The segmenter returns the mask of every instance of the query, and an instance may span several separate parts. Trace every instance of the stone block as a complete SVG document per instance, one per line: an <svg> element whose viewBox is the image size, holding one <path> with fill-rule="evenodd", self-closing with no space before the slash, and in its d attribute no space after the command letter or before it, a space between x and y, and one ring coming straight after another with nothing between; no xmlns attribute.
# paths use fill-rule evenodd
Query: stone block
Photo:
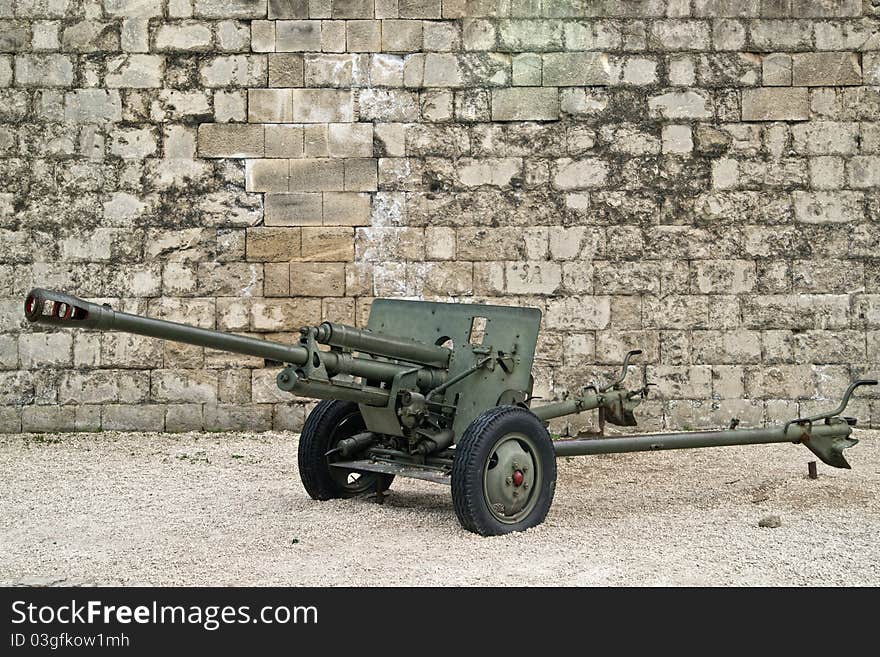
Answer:
<svg viewBox="0 0 880 657"><path fill-rule="evenodd" d="M323 197L323 225L330 226L363 226L370 225L371 208L370 195L365 193L339 192L324 192Z"/></svg>
<svg viewBox="0 0 880 657"><path fill-rule="evenodd" d="M854 156L847 162L848 180L850 186L857 189L864 188L875 188L880 187L880 157L873 155Z"/></svg>
<svg viewBox="0 0 880 657"><path fill-rule="evenodd" d="M104 431L162 431L164 427L165 405L142 405L105 405L101 412L101 426Z"/></svg>
<svg viewBox="0 0 880 657"><path fill-rule="evenodd" d="M543 55L543 85L548 86L598 86L611 84L615 81L616 69L611 58L607 53L597 52L570 52L566 53L550 53Z"/></svg>
<svg viewBox="0 0 880 657"><path fill-rule="evenodd" d="M558 89L551 87L515 87L517 88L496 89L492 90L491 101L492 121L523 121L527 120L544 121L558 120L559 114L559 106Z"/></svg>
<svg viewBox="0 0 880 657"><path fill-rule="evenodd" d="M345 292L345 274L344 263L338 263L322 262L318 263L292 262L290 266L290 291L293 296L314 296L318 297L335 296L343 296Z"/></svg>
<svg viewBox="0 0 880 657"><path fill-rule="evenodd" d="M274 125L256 126L265 128L265 157L270 158L301 158L304 154L304 130L302 126L296 125Z"/></svg>
<svg viewBox="0 0 880 657"><path fill-rule="evenodd" d="M763 56L762 63L762 82L764 86L792 86L792 58L790 54L786 53L774 53Z"/></svg>
<svg viewBox="0 0 880 657"><path fill-rule="evenodd" d="M326 158L290 160L290 191L297 192L344 191L344 170L343 161Z"/></svg>
<svg viewBox="0 0 880 657"><path fill-rule="evenodd" d="M422 22L410 20L383 20L381 29L382 51L387 52L416 52L421 50L423 33Z"/></svg>
<svg viewBox="0 0 880 657"><path fill-rule="evenodd" d="M529 86L533 87L541 85L542 77L542 60L539 54L531 53L523 53L513 57L512 62L512 82L514 86Z"/></svg>
<svg viewBox="0 0 880 657"><path fill-rule="evenodd" d="M706 119L712 117L711 102L704 93L691 90L685 91L670 91L660 95L649 97L648 104L651 115L668 120L695 119Z"/></svg>
<svg viewBox="0 0 880 657"><path fill-rule="evenodd" d="M200 124L198 131L198 151L200 157L213 158L259 158L264 156L264 135L263 126L257 125L233 124Z"/></svg>
<svg viewBox="0 0 880 657"><path fill-rule="evenodd" d="M27 87L66 87L73 85L74 75L74 66L72 58L68 55L52 54L35 55L27 54L15 56L14 64L16 85Z"/></svg>
<svg viewBox="0 0 880 657"><path fill-rule="evenodd" d="M239 18L265 18L267 14L267 0L193 0L193 16L218 19Z"/></svg>
<svg viewBox="0 0 880 657"><path fill-rule="evenodd" d="M163 24L158 27L154 39L154 47L157 52L205 52L211 49L213 41L212 31L206 23L188 22Z"/></svg>
<svg viewBox="0 0 880 657"><path fill-rule="evenodd" d="M377 188L377 160L372 158L344 159L344 190L355 192L375 191Z"/></svg>
<svg viewBox="0 0 880 657"><path fill-rule="evenodd" d="M353 19L366 18L372 18L374 14L374 0L333 0L329 3L331 6L331 16L334 18Z"/></svg>
<svg viewBox="0 0 880 657"><path fill-rule="evenodd" d="M65 120L75 123L98 123L117 122L122 120L122 104L120 94L117 90L89 89L81 89L67 93L65 97Z"/></svg>
<svg viewBox="0 0 880 657"><path fill-rule="evenodd" d="M320 225L322 221L322 195L318 193L293 193L289 194L267 194L265 201L265 225L270 226L289 226Z"/></svg>
<svg viewBox="0 0 880 657"><path fill-rule="evenodd" d="M292 122L294 118L293 105L293 90L287 89L248 89L248 121L254 123L277 123Z"/></svg>
<svg viewBox="0 0 880 657"><path fill-rule="evenodd" d="M346 50L349 52L378 52L382 50L381 21L371 20L352 20L346 22Z"/></svg>
<svg viewBox="0 0 880 657"><path fill-rule="evenodd" d="M280 20L275 23L276 40L275 47L275 52L318 52L322 51L321 38L321 20Z"/></svg>
<svg viewBox="0 0 880 657"><path fill-rule="evenodd" d="M301 250L301 229L297 228L277 227L255 227L247 229L247 237L246 256L249 261L272 262L283 262L299 257Z"/></svg>
<svg viewBox="0 0 880 657"><path fill-rule="evenodd" d="M562 282L562 270L559 263L544 261L530 261L526 262L508 262L505 267L506 289L507 293L517 295L521 294L530 295L550 295L557 292Z"/></svg>
<svg viewBox="0 0 880 657"><path fill-rule="evenodd" d="M348 262L354 259L354 228L332 227L319 228L313 227L304 227L302 235L302 257L304 261L319 262Z"/></svg>
<svg viewBox="0 0 880 657"><path fill-rule="evenodd" d="M269 87L299 87L303 85L304 78L303 69L303 56L300 54L278 53L273 53L268 55L268 65Z"/></svg>
<svg viewBox="0 0 880 657"><path fill-rule="evenodd" d="M354 102L352 90L320 89L291 89L293 121L301 123L325 123L352 122L354 118Z"/></svg>
<svg viewBox="0 0 880 657"><path fill-rule="evenodd" d="M257 20L251 22L250 31L250 41L252 52L269 53L274 53L276 45L276 33L274 21L267 21Z"/></svg>
<svg viewBox="0 0 880 657"><path fill-rule="evenodd" d="M810 119L810 112L808 90L802 87L794 88L779 88L746 89L742 90L742 121L804 121Z"/></svg>
<svg viewBox="0 0 880 657"><path fill-rule="evenodd" d="M830 224L853 223L864 219L863 195L859 192L851 191L817 191L813 192L801 191L794 191L794 205L795 217L798 222L810 224Z"/></svg>
<svg viewBox="0 0 880 657"><path fill-rule="evenodd" d="M253 192L289 192L289 182L290 176L288 160L277 160L268 159L264 160L246 160L246 190Z"/></svg>
<svg viewBox="0 0 880 657"><path fill-rule="evenodd" d="M795 86L835 86L858 85L862 84L862 72L859 57L856 53L836 52L816 52L812 53L797 53L792 56L792 81Z"/></svg>
<svg viewBox="0 0 880 657"><path fill-rule="evenodd" d="M598 187L604 184L608 173L608 165L600 159L590 158L575 160L563 158L556 161L553 176L553 186L557 189L567 190L572 189L584 189Z"/></svg>
<svg viewBox="0 0 880 657"><path fill-rule="evenodd" d="M105 84L109 88L161 88L164 66L164 57L160 56L143 54L132 54L107 58Z"/></svg>

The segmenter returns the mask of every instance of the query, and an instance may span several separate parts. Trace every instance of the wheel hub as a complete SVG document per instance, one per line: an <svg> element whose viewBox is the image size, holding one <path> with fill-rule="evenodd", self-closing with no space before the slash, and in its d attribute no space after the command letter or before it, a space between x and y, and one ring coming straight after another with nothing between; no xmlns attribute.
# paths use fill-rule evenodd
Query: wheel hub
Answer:
<svg viewBox="0 0 880 657"><path fill-rule="evenodd" d="M528 447L514 435L503 437L497 444L491 456L484 475L485 492L489 508L494 515L505 522L516 522L523 511L527 512L534 498L536 472L535 459Z"/></svg>

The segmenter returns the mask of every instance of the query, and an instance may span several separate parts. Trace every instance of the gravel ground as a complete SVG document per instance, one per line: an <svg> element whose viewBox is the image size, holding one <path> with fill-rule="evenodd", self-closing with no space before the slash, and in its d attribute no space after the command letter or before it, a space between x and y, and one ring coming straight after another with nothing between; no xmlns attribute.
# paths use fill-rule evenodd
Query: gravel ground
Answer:
<svg viewBox="0 0 880 657"><path fill-rule="evenodd" d="M805 477L811 454L801 446L780 445L562 459L554 505L545 524L525 533L486 539L460 530L447 488L415 480L397 480L384 507L364 500L314 502L301 490L295 466L295 434L73 434L0 437L0 472L4 489L0 502L0 584L215 585L880 585L880 431L857 431L862 443L847 452L854 469L848 472L819 465L818 481ZM780 528L759 528L758 522L772 513L781 517Z"/></svg>

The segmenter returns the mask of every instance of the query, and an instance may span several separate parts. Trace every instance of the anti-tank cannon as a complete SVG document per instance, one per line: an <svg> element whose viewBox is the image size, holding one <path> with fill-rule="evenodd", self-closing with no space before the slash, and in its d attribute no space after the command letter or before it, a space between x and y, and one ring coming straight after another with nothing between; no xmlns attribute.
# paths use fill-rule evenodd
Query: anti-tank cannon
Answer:
<svg viewBox="0 0 880 657"><path fill-rule="evenodd" d="M293 394L322 400L308 416L300 438L298 461L302 483L309 496L320 500L375 495L380 502L396 476L412 477L450 485L457 518L465 528L483 535L503 534L535 526L544 520L554 496L557 457L656 450L784 442L802 443L828 465L849 468L842 451L858 442L850 436L855 420L841 416L856 387L878 383L873 380L853 381L838 408L825 414L795 419L777 427L552 440L546 426L550 419L598 409L601 423L635 427L634 410L647 394L647 386L628 390L624 384L630 359L641 353L633 350L626 356L620 376L605 386L588 386L563 401L534 404L532 369L541 318L539 309L384 299L374 300L366 329L329 322L302 328L297 344L284 344L120 312L58 292L34 288L25 301L25 316L32 322L63 327L126 332L254 356L285 365L277 376L278 387Z"/></svg>

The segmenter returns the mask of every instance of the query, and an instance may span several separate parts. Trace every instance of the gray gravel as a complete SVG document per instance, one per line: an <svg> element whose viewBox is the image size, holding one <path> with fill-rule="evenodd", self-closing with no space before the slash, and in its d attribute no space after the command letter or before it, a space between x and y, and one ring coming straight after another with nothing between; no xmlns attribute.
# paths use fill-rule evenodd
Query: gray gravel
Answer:
<svg viewBox="0 0 880 657"><path fill-rule="evenodd" d="M562 459L554 505L545 524L526 533L488 539L464 532L457 525L448 489L424 482L398 479L385 506L359 500L316 503L306 496L297 479L294 434L194 434L170 435L115 433L0 437L0 555L0 584L311 585L880 585L880 431L857 431L862 443L848 451L852 471L835 470L819 463L819 480L805 477L811 454L801 446L780 445ZM780 518L779 528L760 528L758 522L773 514Z"/></svg>

